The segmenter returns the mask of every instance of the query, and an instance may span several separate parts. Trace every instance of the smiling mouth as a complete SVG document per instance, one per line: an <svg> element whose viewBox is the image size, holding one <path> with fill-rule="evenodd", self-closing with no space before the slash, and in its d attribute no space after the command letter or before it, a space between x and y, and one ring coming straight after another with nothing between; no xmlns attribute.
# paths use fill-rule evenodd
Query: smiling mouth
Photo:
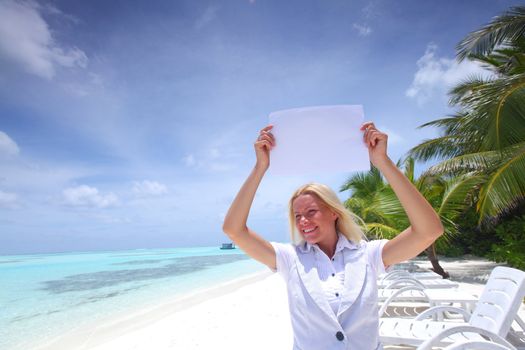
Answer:
<svg viewBox="0 0 525 350"><path fill-rule="evenodd" d="M316 227L305 229L302 230L302 232L305 236L309 236L310 235L315 231L316 231L318 227L316 225Z"/></svg>

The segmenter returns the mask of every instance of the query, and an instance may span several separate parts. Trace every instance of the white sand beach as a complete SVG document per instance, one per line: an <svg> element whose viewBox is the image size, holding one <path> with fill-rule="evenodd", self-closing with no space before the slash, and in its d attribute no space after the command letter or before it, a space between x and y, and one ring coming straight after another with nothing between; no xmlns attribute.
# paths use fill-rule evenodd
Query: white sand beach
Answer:
<svg viewBox="0 0 525 350"><path fill-rule="evenodd" d="M73 332L42 346L38 350L62 349L75 350L107 350L222 349L291 349L293 342L284 282L279 276L268 271L237 280L185 298L176 300L144 310L138 310L108 321L102 324ZM460 288L479 296L488 275L497 264L480 258L467 257L459 259L446 258L441 260L441 265L451 274L451 279L460 283ZM415 261L422 267L430 267L429 262L420 258ZM525 319L525 307L523 304L520 311L521 318ZM385 347L385 349L403 349L399 347Z"/></svg>

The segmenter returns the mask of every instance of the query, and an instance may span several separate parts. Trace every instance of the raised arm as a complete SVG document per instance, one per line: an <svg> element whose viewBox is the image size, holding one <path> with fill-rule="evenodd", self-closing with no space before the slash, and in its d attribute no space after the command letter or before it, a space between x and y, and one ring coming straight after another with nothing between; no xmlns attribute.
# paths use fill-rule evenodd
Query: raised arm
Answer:
<svg viewBox="0 0 525 350"><path fill-rule="evenodd" d="M410 226L386 244L383 250L382 257L385 265L391 265L414 257L424 250L438 238L443 232L443 227L438 215L432 207L416 188L387 156L387 135L377 130L372 122L364 123L361 129L366 132L364 134L364 139L369 151L371 161L374 166L378 168L392 188L402 205L409 219Z"/></svg>
<svg viewBox="0 0 525 350"><path fill-rule="evenodd" d="M247 227L247 220L251 206L253 202L256 191L263 177L269 166L270 156L270 152L275 143L274 137L271 133L272 126L271 125L262 129L258 138L254 145L257 160L254 168L242 186L230 207L223 223L223 230L233 242L251 257L266 265L272 269L276 269L276 255L273 246L267 241Z"/></svg>

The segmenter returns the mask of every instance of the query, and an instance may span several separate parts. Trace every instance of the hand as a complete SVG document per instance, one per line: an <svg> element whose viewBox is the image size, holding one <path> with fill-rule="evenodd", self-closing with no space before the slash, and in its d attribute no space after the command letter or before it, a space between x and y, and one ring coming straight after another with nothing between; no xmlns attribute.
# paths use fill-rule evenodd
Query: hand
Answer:
<svg viewBox="0 0 525 350"><path fill-rule="evenodd" d="M256 155L257 161L256 166L266 170L268 169L270 162L270 153L271 149L275 146L275 139L271 131L274 125L269 125L260 130L259 136L254 144Z"/></svg>
<svg viewBox="0 0 525 350"><path fill-rule="evenodd" d="M381 165L390 160L387 154L387 145L388 135L377 130L373 122L366 122L361 126L360 130L364 132L363 138L366 145L368 149L369 153L370 160L375 167L380 168Z"/></svg>

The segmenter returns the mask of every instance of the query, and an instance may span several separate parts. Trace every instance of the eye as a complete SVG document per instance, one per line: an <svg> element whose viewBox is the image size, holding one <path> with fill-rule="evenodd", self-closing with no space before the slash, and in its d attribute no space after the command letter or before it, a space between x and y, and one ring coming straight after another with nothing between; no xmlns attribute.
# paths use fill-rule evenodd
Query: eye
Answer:
<svg viewBox="0 0 525 350"><path fill-rule="evenodd" d="M313 217L318 211L319 210L314 209L310 209L307 214L309 217Z"/></svg>

